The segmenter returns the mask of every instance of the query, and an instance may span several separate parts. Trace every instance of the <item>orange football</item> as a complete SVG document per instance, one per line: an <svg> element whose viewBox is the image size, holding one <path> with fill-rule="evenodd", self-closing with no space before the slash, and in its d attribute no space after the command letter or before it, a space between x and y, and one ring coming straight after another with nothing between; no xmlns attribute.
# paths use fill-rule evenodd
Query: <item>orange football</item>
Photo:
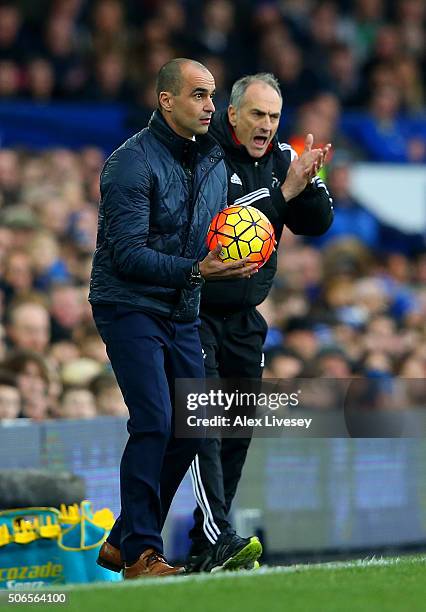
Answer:
<svg viewBox="0 0 426 612"><path fill-rule="evenodd" d="M219 241L222 245L220 256L223 261L239 260L246 257L262 266L267 262L273 251L275 242L275 236L273 227L268 218L259 210L251 206L234 205L226 208L219 212L213 219L210 225L206 240L209 250L214 249Z"/></svg>

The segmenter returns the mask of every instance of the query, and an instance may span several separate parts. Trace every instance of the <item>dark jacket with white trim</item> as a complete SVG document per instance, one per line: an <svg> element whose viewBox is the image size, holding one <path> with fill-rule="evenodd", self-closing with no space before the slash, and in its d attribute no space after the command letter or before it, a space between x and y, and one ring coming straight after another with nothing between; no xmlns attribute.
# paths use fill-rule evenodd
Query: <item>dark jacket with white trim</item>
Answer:
<svg viewBox="0 0 426 612"><path fill-rule="evenodd" d="M216 139L224 150L228 177L228 206L234 204L254 206L263 212L273 224L278 244L285 224L296 235L318 236L326 232L333 220L332 200L323 181L318 176L295 198L288 202L284 199L280 187L285 180L291 162L297 154L290 145L279 143L275 137L263 158L256 159L250 156L245 147L239 144L228 121L227 110L214 114L210 132ZM206 282L202 291L201 306L202 310L216 312L232 312L260 304L269 293L277 267L277 254L274 252L269 260L258 272L249 279L243 279Z"/></svg>
<svg viewBox="0 0 426 612"><path fill-rule="evenodd" d="M177 136L157 110L153 115L148 127L130 138L109 157L101 173L101 199L99 210L97 244L93 262L89 299L92 304L107 303L124 305L175 320L190 321L197 317L200 303L200 287L193 288L188 280L192 264L203 259L207 253L205 240L212 217L226 205L227 181L222 149L208 133L193 141Z"/></svg>

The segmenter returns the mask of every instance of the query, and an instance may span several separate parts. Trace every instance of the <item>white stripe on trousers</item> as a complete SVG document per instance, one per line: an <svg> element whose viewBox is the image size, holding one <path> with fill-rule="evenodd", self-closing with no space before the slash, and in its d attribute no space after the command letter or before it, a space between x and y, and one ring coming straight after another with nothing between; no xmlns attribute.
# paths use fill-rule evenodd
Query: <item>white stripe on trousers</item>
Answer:
<svg viewBox="0 0 426 612"><path fill-rule="evenodd" d="M198 484L195 469L192 464L190 467L190 472L194 495L199 506L203 514L203 530L206 536L210 543L214 544L216 540L216 534L208 523L208 516L204 506L203 501L198 490Z"/></svg>
<svg viewBox="0 0 426 612"><path fill-rule="evenodd" d="M213 544L217 541L217 538L220 534L220 530L214 521L213 515L211 510L205 490L202 482L199 465L199 459L197 454L190 467L190 473L193 487L194 495L201 510L202 510L204 518L203 527L204 532L208 540Z"/></svg>

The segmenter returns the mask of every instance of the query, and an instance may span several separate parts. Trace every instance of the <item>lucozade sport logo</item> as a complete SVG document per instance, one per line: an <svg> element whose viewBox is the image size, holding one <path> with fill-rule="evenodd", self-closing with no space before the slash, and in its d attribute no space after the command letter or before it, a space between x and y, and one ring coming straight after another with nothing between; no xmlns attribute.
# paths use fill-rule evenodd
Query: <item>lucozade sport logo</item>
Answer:
<svg viewBox="0 0 426 612"><path fill-rule="evenodd" d="M0 583L6 583L6 588L18 588L20 584L27 586L42 586L46 584L59 583L64 581L64 568L62 564L49 562L41 565L24 565L0 568Z"/></svg>

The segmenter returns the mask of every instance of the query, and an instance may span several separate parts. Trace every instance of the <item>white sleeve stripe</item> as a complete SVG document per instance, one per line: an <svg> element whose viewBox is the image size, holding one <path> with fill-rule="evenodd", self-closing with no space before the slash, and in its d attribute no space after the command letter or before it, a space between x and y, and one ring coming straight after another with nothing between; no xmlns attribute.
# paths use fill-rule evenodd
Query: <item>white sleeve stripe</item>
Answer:
<svg viewBox="0 0 426 612"><path fill-rule="evenodd" d="M320 188L324 189L327 195L330 196L330 194L326 185L322 180L320 177L316 176L312 179L311 178L311 183L314 184L319 190ZM331 197L329 197L329 202L332 203L333 201Z"/></svg>
<svg viewBox="0 0 426 612"><path fill-rule="evenodd" d="M234 201L234 205L236 205L246 203L253 200L254 199L258 199L262 197L268 197L270 196L270 192L268 188L261 188L261 189L251 192L239 198Z"/></svg>
<svg viewBox="0 0 426 612"><path fill-rule="evenodd" d="M289 150L291 154L291 161L298 157L297 153L293 148L292 146L286 143L278 143L278 147L279 147L281 151Z"/></svg>
<svg viewBox="0 0 426 612"><path fill-rule="evenodd" d="M260 194L247 201L241 202L238 201L234 202L235 205L246 206L252 205L255 202L264 198L268 198L270 197L269 194L265 194L263 193L261 194Z"/></svg>

